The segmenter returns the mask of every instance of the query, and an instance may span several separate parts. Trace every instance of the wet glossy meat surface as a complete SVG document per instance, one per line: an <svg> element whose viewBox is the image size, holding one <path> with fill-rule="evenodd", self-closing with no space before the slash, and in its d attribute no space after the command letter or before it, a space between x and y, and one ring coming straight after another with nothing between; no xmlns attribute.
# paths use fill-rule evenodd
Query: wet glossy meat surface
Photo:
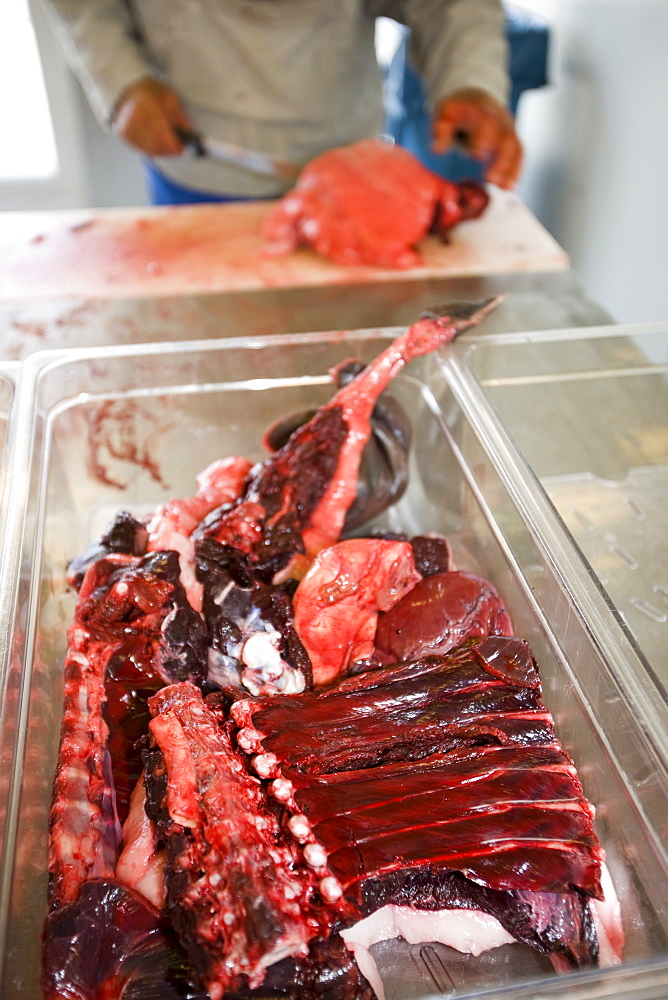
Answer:
<svg viewBox="0 0 668 1000"><path fill-rule="evenodd" d="M599 850L592 826L592 814L570 760L558 744L550 718L541 701L537 672L527 645L518 639L484 638L428 666L384 671L376 687L368 687L368 673L357 691L351 680L344 691L264 702L240 702L231 709L247 741L258 733L253 751L273 755L281 778L291 783L295 809L307 817L315 838L325 848L330 868L346 890L395 869L434 863L458 870L486 888L537 890L566 893L575 885L589 895L599 895Z"/></svg>
<svg viewBox="0 0 668 1000"><path fill-rule="evenodd" d="M318 920L309 907L314 879L295 865L290 843L281 844L277 818L272 814L259 781L246 772L218 715L205 707L200 690L188 683L164 688L149 702L153 718L149 726L167 772L165 814L161 820L162 834L168 844L167 903L175 927L196 965L203 965L202 974L211 992L230 989L242 973L253 987L261 984L264 968L287 956L306 955L308 940L317 934ZM147 768L147 781L152 782L154 767Z"/></svg>
<svg viewBox="0 0 668 1000"><path fill-rule="evenodd" d="M310 246L320 255L343 265L365 264L391 268L409 268L421 263L417 247L432 229L446 240L452 228L461 222L481 215L489 200L484 188L474 182L456 184L446 180L424 167L407 149L378 140L364 140L321 154L302 171L295 187L264 217L262 231L269 253L287 253L302 245Z"/></svg>
<svg viewBox="0 0 668 1000"><path fill-rule="evenodd" d="M473 636L513 635L512 623L499 594L488 582L473 574L459 571L450 571L429 576L418 583L415 588L392 608L379 615L375 639L375 657L380 662L390 663L448 651Z"/></svg>
<svg viewBox="0 0 668 1000"><path fill-rule="evenodd" d="M593 828L593 812L542 699L539 669L526 642L516 637L501 598L489 582L452 568L449 542L435 535L343 538L379 399L393 377L412 357L433 349L486 313L468 306L418 321L294 432L266 461L253 466L237 456L209 468L193 497L168 502L142 522L123 512L102 538L69 565L69 582L79 592L68 639L62 736L52 802L49 861L50 913L45 926L43 983L48 1000L132 1000L280 996L317 1000L365 1000L382 988L364 940L382 940L385 924L420 942L429 931L428 912L438 914L438 940L448 941L457 913L473 913L482 941L518 940L550 957L558 972L598 963L599 938L590 899L601 898L602 851ZM376 917L373 931L362 931L362 921ZM617 917L610 940L621 942Z"/></svg>

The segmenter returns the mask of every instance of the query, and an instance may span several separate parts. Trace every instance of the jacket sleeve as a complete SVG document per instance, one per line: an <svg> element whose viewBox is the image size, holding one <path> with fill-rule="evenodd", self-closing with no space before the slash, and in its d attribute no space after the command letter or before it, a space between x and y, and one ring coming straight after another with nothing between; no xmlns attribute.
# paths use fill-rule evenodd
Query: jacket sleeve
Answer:
<svg viewBox="0 0 668 1000"><path fill-rule="evenodd" d="M43 0L43 5L73 71L78 78L99 121L105 128L110 125L115 107L121 95L128 86L145 76L155 73L136 35L126 3L122 0Z"/></svg>
<svg viewBox="0 0 668 1000"><path fill-rule="evenodd" d="M427 94L430 112L446 96L463 88L476 87L486 91L503 103L507 103L509 91L508 56L504 13L501 0L371 0L372 14L392 18L410 28L409 54L411 62L420 75Z"/></svg>

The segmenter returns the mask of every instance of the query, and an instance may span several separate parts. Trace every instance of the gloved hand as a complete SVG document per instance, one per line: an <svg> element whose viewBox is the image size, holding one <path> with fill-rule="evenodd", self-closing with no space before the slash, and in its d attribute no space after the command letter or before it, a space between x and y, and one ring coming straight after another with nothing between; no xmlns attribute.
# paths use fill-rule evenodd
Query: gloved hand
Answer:
<svg viewBox="0 0 668 1000"><path fill-rule="evenodd" d="M177 134L177 128L193 132L194 127L184 109L179 96L170 86L150 77L146 77L129 86L121 96L114 111L112 122L114 133L135 149L150 156L167 156L180 154L185 146Z"/></svg>
<svg viewBox="0 0 668 1000"><path fill-rule="evenodd" d="M508 109L485 91L472 88L453 93L441 101L435 112L433 127L433 148L435 152L443 153L457 141L473 156L485 163L485 180L507 189L513 187L519 176L523 155L521 143L516 133L513 117Z"/></svg>

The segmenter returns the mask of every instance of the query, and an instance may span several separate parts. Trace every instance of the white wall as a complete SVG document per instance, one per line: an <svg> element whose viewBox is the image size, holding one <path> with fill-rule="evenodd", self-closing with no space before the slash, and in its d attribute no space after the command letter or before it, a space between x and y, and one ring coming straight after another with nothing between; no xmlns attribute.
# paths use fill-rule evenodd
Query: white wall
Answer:
<svg viewBox="0 0 668 1000"><path fill-rule="evenodd" d="M147 201L140 156L103 129L97 121L79 85L75 83L76 96L75 106L82 133L83 149L87 172L90 204L97 207L108 207L128 205L145 205Z"/></svg>
<svg viewBox="0 0 668 1000"><path fill-rule="evenodd" d="M570 254L588 292L620 322L668 320L668 0L521 0L520 5L545 18L551 25L550 87L522 95L518 115L518 128L525 144L526 164L518 192Z"/></svg>

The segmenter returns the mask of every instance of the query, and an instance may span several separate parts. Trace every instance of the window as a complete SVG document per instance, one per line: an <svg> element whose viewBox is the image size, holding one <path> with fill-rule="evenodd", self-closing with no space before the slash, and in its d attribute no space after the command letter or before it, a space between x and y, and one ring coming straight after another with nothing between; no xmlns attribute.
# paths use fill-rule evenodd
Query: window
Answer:
<svg viewBox="0 0 668 1000"><path fill-rule="evenodd" d="M0 0L0 208L21 210L83 207L89 204L90 194L78 93L61 48L54 35L38 0Z"/></svg>
<svg viewBox="0 0 668 1000"><path fill-rule="evenodd" d="M0 137L0 181L34 179L54 177L58 171L58 158L54 133L37 43L27 0L13 0L0 6Z"/></svg>

